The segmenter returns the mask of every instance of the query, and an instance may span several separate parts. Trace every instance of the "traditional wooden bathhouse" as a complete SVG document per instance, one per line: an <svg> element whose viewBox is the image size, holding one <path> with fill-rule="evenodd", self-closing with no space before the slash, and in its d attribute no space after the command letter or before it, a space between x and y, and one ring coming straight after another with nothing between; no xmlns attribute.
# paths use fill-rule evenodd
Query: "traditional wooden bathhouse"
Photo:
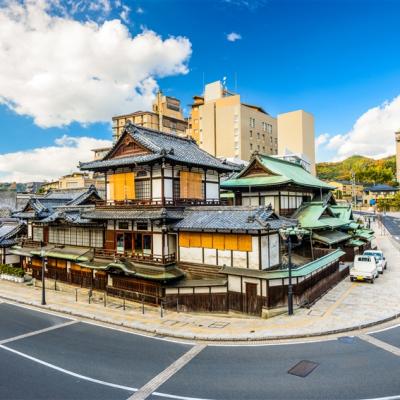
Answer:
<svg viewBox="0 0 400 400"><path fill-rule="evenodd" d="M247 167L228 178L221 183L221 188L229 193L233 194L234 205L271 205L274 211L279 215L286 216L290 216L300 207L302 203L311 201L317 196L321 198L332 190L333 188L317 178L304 169L301 165L271 156L263 155L255 152Z"/></svg>
<svg viewBox="0 0 400 400"><path fill-rule="evenodd" d="M193 140L159 132L127 123L123 133L103 159L81 164L80 169L104 173L106 186L106 197L101 201L94 191L83 193L79 196L61 201L61 194L32 199L19 215L29 223L28 235L31 241L14 247L15 254L20 255L23 263L36 277L42 262L41 253L48 259L47 277L104 290L111 295L141 300L151 303L178 306L183 310L206 311L224 311L233 310L258 315L265 309L283 305L286 301L288 270L282 262L283 245L279 235L279 229L296 225L298 221L277 215L267 201L254 205L223 206L220 197L220 180L235 171L235 166L217 159L200 149ZM338 261L343 253L337 249L319 260L307 260L296 267L295 291L297 304L312 300L328 287L319 281L331 282L338 277ZM285 194L278 189L277 205ZM304 190L307 195L315 195L314 190Z"/></svg>
<svg viewBox="0 0 400 400"><path fill-rule="evenodd" d="M26 224L22 222L17 219L11 218L2 218L0 221L0 264L7 264L11 265L15 264L19 264L19 257L12 254L10 249L17 244L19 239L26 234Z"/></svg>

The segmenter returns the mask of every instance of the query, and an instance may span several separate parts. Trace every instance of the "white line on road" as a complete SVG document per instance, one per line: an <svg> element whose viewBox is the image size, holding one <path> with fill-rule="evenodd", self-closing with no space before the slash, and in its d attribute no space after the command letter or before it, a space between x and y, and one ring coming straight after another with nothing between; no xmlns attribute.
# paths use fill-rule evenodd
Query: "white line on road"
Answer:
<svg viewBox="0 0 400 400"><path fill-rule="evenodd" d="M61 324L60 324L46 328L40 330L34 331L24 334L10 338L6 339L0 341L0 345L1 345L18 340L41 334L47 332L65 327L71 325L78 323L80 321L72 320L74 321L69 321L65 323Z"/></svg>
<svg viewBox="0 0 400 400"><path fill-rule="evenodd" d="M108 382L92 378L79 374L73 372L57 366L53 364L51 364L39 359L18 351L2 345L0 345L0 348L13 353L30 360L37 363L58 371L66 374L72 376L76 377L80 379L95 383L102 385L124 390L132 392L137 391L137 388L134 388L126 386L115 384Z"/></svg>
<svg viewBox="0 0 400 400"><path fill-rule="evenodd" d="M150 396L153 392L169 379L181 369L202 351L207 345L196 345L165 369L146 384L140 388L137 392L132 395L128 400L144 400Z"/></svg>
<svg viewBox="0 0 400 400"><path fill-rule="evenodd" d="M139 390L137 388L116 384L82 375L66 369L57 366L26 354L13 349L6 346L0 345L0 349L10 352L34 362L55 370L74 377L90 382L113 388L118 389L124 390L130 392L135 392ZM157 392L154 392L153 395L168 398L180 400L208 400L210 399L200 398L188 397Z"/></svg>
<svg viewBox="0 0 400 400"><path fill-rule="evenodd" d="M364 334L360 334L358 337L366 342L367 342L373 345L389 352L395 355L400 357L400 348L396 347L385 342L368 335Z"/></svg>

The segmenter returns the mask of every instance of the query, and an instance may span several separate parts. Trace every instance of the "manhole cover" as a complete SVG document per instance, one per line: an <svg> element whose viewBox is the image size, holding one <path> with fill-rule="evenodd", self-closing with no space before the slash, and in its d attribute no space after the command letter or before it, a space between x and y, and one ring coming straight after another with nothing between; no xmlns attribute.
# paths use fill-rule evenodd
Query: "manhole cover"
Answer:
<svg viewBox="0 0 400 400"><path fill-rule="evenodd" d="M214 322L209 325L209 328L224 328L229 325L229 323L221 322Z"/></svg>
<svg viewBox="0 0 400 400"><path fill-rule="evenodd" d="M303 377L303 378L308 376L319 364L311 361L306 360L302 360L290 369L289 368L288 373L296 376Z"/></svg>

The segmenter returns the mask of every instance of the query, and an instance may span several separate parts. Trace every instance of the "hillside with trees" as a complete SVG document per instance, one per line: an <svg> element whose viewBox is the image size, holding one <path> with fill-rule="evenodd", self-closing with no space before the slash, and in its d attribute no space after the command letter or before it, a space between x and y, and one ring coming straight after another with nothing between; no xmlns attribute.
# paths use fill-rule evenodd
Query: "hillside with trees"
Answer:
<svg viewBox="0 0 400 400"><path fill-rule="evenodd" d="M316 166L318 178L325 180L351 180L353 170L356 181L369 184L376 184L380 183L393 185L397 185L396 180L396 165L395 156L391 156L377 160L359 155L355 155L340 162L328 162L318 163Z"/></svg>

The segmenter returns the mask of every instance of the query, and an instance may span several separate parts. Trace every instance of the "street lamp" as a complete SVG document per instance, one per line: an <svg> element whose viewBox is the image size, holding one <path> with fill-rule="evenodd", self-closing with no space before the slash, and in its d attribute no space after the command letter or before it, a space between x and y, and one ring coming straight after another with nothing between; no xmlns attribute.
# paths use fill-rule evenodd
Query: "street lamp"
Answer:
<svg viewBox="0 0 400 400"><path fill-rule="evenodd" d="M303 237L308 231L304 229L300 228L292 227L287 228L283 228L278 231L282 239L286 242L288 249L288 308L288 315L293 315L293 296L292 273L292 264L291 260L292 242L292 237L295 236L297 237L298 241L301 241Z"/></svg>
<svg viewBox="0 0 400 400"><path fill-rule="evenodd" d="M46 253L44 248L43 247L43 242L41 242L41 249L40 254L42 261L41 279L42 283L42 300L41 304L44 305L46 305L45 292L45 265L46 261L45 257Z"/></svg>

